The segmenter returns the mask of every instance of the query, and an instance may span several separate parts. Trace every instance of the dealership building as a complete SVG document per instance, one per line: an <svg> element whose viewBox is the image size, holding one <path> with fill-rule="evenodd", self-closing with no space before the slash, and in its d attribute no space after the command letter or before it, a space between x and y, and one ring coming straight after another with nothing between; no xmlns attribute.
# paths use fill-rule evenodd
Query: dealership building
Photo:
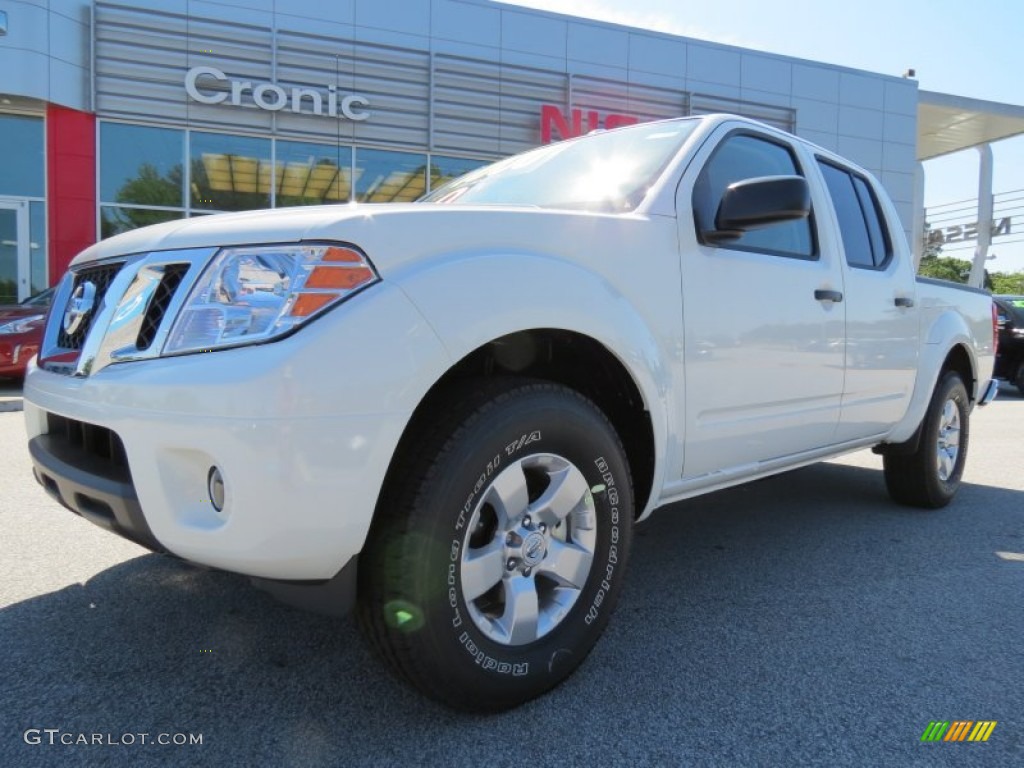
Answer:
<svg viewBox="0 0 1024 768"><path fill-rule="evenodd" d="M895 202L909 237L923 231L923 160L1024 133L1024 108L918 90L917 81L481 0L225 0L214 2L183 0L0 0L0 140L6 159L0 174L0 302L23 298L56 281L78 251L100 238L141 225L223 211L357 201L410 201L447 179L488 162L552 140L639 121L718 112L740 113L788 130L860 163L883 182ZM984 200L986 155L983 150L981 190Z"/></svg>

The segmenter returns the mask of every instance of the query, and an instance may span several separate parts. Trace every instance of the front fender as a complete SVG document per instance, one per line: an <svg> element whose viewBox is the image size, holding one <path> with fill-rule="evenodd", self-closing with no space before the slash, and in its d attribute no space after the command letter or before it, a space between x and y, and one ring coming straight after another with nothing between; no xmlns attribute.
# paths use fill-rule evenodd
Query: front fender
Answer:
<svg viewBox="0 0 1024 768"><path fill-rule="evenodd" d="M393 277L435 332L453 361L458 361L489 342L512 333L541 328L576 332L600 343L621 362L632 377L651 416L655 445L655 486L644 515L652 511L661 483L670 423L677 423L672 394L672 371L655 332L636 306L604 276L564 259L543 254L473 253L442 257Z"/></svg>

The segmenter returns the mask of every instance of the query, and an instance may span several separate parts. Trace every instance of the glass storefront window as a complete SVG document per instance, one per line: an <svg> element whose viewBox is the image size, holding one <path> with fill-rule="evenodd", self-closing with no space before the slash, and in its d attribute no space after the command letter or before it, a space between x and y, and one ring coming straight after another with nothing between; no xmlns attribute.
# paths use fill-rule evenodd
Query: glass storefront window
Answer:
<svg viewBox="0 0 1024 768"><path fill-rule="evenodd" d="M0 304L10 304L17 303L18 295L19 262L18 235L18 214L14 209L0 208Z"/></svg>
<svg viewBox="0 0 1024 768"><path fill-rule="evenodd" d="M223 211L240 211L270 207L271 165L271 140L198 132L191 132L191 204L193 208Z"/></svg>
<svg viewBox="0 0 1024 768"><path fill-rule="evenodd" d="M101 229L100 238L105 238L141 227L173 220L184 218L184 211L175 211L109 206L101 206Z"/></svg>
<svg viewBox="0 0 1024 768"><path fill-rule="evenodd" d="M348 202L351 192L351 164L352 152L350 148L279 140L276 146L276 207Z"/></svg>
<svg viewBox="0 0 1024 768"><path fill-rule="evenodd" d="M441 185L470 171L486 165L488 161L432 155L430 159L430 183L431 189L435 189Z"/></svg>
<svg viewBox="0 0 1024 768"><path fill-rule="evenodd" d="M343 203L353 200L377 203L414 201L425 193L429 176L432 188L488 163L482 160L421 154L282 139L263 138L101 121L99 126L100 236L105 238L143 226L191 216L266 208L281 207ZM33 228L33 240L42 243L38 264L33 260L33 284L46 278L44 207L40 203L38 238Z"/></svg>
<svg viewBox="0 0 1024 768"><path fill-rule="evenodd" d="M184 131L105 122L100 125L100 202L175 207L184 205L183 186Z"/></svg>
<svg viewBox="0 0 1024 768"><path fill-rule="evenodd" d="M44 197L45 193L44 171L45 167L43 119L27 116L0 114L0 145L4 150L3 168L0 172L0 195L7 195L15 197Z"/></svg>
<svg viewBox="0 0 1024 768"><path fill-rule="evenodd" d="M360 202L386 203L391 202L404 202L416 200L425 192L427 159L425 155L358 148L355 154L355 199Z"/></svg>
<svg viewBox="0 0 1024 768"><path fill-rule="evenodd" d="M49 286L46 241L45 202L29 202L30 275L29 279L31 296L44 290Z"/></svg>

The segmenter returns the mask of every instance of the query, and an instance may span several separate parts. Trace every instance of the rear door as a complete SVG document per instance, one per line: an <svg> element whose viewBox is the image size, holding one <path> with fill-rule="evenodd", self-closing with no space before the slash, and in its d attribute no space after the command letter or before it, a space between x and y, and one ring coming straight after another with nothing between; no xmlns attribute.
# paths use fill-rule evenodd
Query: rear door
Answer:
<svg viewBox="0 0 1024 768"><path fill-rule="evenodd" d="M844 314L842 269L835 252L820 249L815 217L777 224L748 232L736 240L717 243L701 235L713 222L722 193L729 184L748 178L778 175L805 175L807 159L782 135L724 125L700 151L684 176L677 194L680 235L686 388L684 477L688 480L721 473L744 473L755 469L757 464L832 444L838 420L843 383ZM812 205L816 211L825 201L818 184L812 184Z"/></svg>
<svg viewBox="0 0 1024 768"><path fill-rule="evenodd" d="M891 230L884 213L883 197L864 174L830 159L819 157L815 159L831 199L830 213L834 215L841 237L836 246L845 269L847 334L844 365L846 373L842 409L837 437L840 441L857 439L882 434L903 418L915 385L918 362L918 309L916 305L916 283L910 254L904 243L902 232Z"/></svg>

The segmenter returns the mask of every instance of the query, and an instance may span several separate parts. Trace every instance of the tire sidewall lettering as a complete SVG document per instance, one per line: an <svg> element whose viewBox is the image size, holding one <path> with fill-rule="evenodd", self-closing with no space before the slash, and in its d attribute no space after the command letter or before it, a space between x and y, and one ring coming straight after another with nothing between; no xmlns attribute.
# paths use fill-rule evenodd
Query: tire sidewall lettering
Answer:
<svg viewBox="0 0 1024 768"><path fill-rule="evenodd" d="M445 604L448 616L446 634L483 674L515 678L545 673L556 656L567 651L566 644L558 639L562 635L593 631L589 628L600 619L605 621L612 601L608 596L618 581L625 554L621 550L623 534L621 530L623 490L621 470L610 465L603 452L594 454L592 449L573 447L573 429L563 430L538 426L530 429L517 430L518 436L501 440L501 449L492 454L488 451L490 458L472 468L473 486L455 517L445 571ZM591 488L598 522L598 534L592 569L585 586L572 608L553 631L533 642L522 646L506 646L492 640L482 633L468 613L460 582L461 558L466 539L466 530L482 494L496 475L514 462L532 455L546 453L556 455L569 461L583 474Z"/></svg>

